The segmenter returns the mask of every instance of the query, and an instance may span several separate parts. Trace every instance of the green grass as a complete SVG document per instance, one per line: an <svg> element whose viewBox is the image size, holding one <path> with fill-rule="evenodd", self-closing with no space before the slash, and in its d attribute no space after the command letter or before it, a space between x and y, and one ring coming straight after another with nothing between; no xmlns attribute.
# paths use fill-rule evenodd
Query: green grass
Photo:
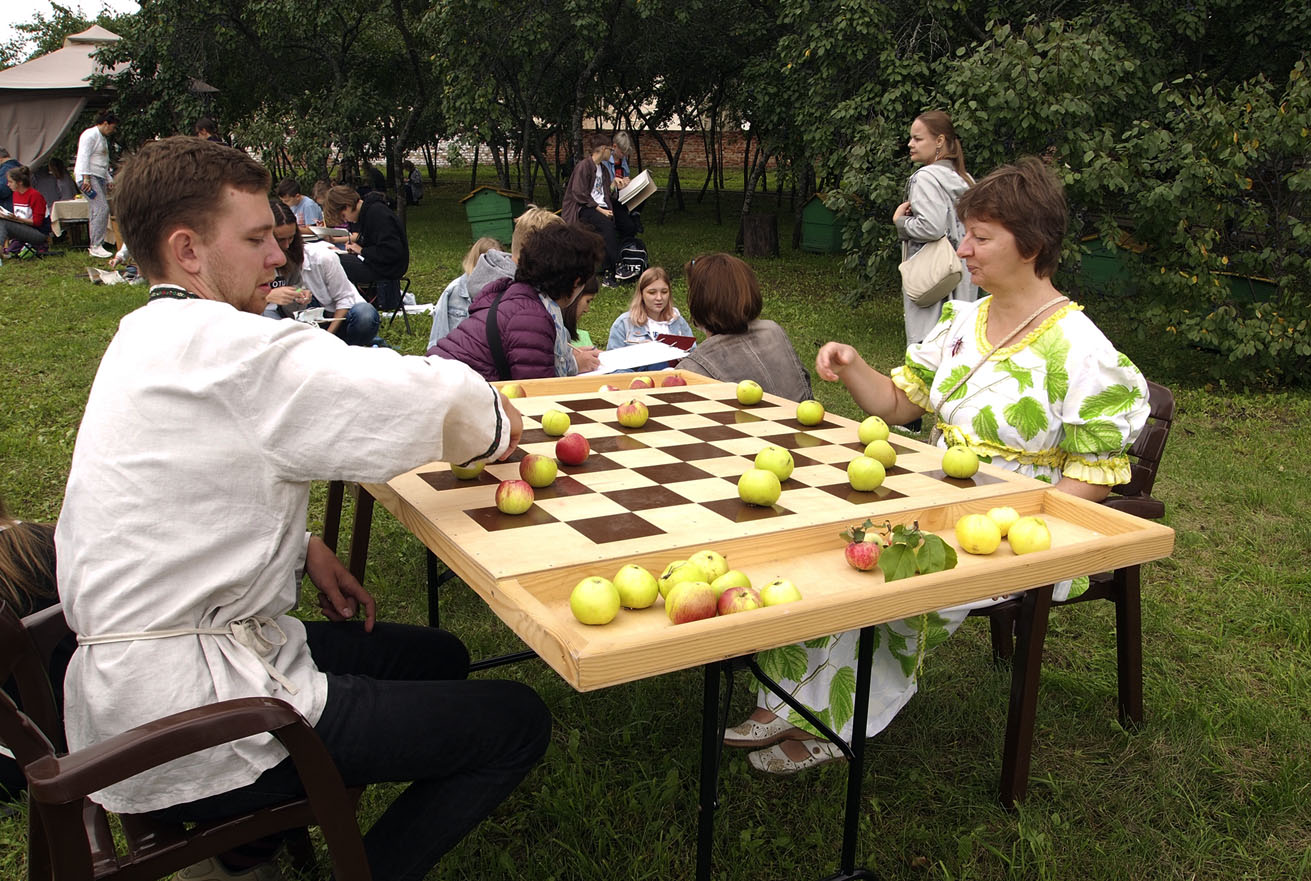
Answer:
<svg viewBox="0 0 1311 881"><path fill-rule="evenodd" d="M1086 300L1089 313L1153 378L1175 388L1180 408L1157 488L1177 537L1175 555L1144 570L1145 727L1130 734L1115 721L1115 656L1109 603L1058 610L1048 636L1029 799L1016 814L995 805L1009 673L991 666L985 626L973 621L928 659L923 691L869 748L858 860L887 879L1288 879L1311 876L1311 758L1311 580L1304 560L1311 538L1306 516L1311 469L1303 447L1311 404L1308 393L1239 394L1200 385L1197 354L1181 353L1168 373L1156 340L1139 339L1124 301ZM587 694L575 693L541 662L530 662L500 672L535 686L556 715L553 746L518 792L441 863L433 878L659 879L692 877L695 853L700 673L694 670ZM77 426L96 364L120 317L141 303L142 289L91 287L82 253L0 267L0 491L18 516L37 519L57 517ZM725 753L714 857L719 879L790 879L823 876L837 867L845 770L832 765L794 779L767 779L749 772L743 753ZM789 251L791 213L785 201L780 217L781 258L753 261L765 294L766 314L786 326L804 363L827 338L851 341L877 366L898 362L901 334L900 297L891 289L853 306L838 258ZM410 215L414 290L430 301L455 274L470 240L458 199L468 187L468 170L447 173ZM388 619L420 622L426 614L422 547L387 514L376 513L368 579ZM734 197L725 196L727 224L715 226L710 200L657 226L658 201L648 207L645 237L653 262L675 269L700 252L732 248ZM468 642L475 656L516 649L519 643L470 591L456 587L443 600L443 621ZM0 878L18 880L25 872L22 816L0 820ZM603 289L582 325L598 340L627 303L627 292ZM395 326L383 333L407 353L421 350L429 327L422 317L408 338ZM815 390L828 408L855 417L855 406L839 387L818 382ZM378 786L364 802L363 821L377 815L395 789ZM740 682L733 715L745 714L752 702ZM685 304L686 288L675 272L675 298ZM321 488L310 516L321 516Z"/></svg>

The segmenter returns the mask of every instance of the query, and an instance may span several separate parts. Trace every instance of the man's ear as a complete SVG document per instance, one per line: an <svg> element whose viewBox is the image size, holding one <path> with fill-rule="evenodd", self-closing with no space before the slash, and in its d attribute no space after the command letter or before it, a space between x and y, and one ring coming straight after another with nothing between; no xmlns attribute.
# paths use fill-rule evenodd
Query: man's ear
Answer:
<svg viewBox="0 0 1311 881"><path fill-rule="evenodd" d="M176 228L166 237L163 257L166 261L173 264L188 275L196 275L200 274L202 260L198 249L201 244L199 236L193 229L184 226Z"/></svg>

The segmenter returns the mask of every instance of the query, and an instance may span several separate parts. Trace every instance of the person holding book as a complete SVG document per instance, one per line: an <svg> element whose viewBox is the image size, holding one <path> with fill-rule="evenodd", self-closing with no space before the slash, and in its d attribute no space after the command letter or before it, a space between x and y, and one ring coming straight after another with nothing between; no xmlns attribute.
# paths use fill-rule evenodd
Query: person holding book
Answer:
<svg viewBox="0 0 1311 881"><path fill-rule="evenodd" d="M9 169L4 177L12 193L12 211L0 212L0 233L6 241L5 254L17 256L27 248L32 248L37 253L45 253L51 228L47 213L46 201L32 185L31 171L27 166L19 165ZM23 256L31 256L31 251Z"/></svg>
<svg viewBox="0 0 1311 881"><path fill-rule="evenodd" d="M694 337L693 331L673 302L669 276L666 270L658 266L647 269L641 276L627 311L618 316L612 324L607 347L612 350L630 345L661 340L662 336ZM638 368L638 370L661 370L669 366L664 361Z"/></svg>
<svg viewBox="0 0 1311 881"><path fill-rule="evenodd" d="M619 256L619 241L612 198L612 177L602 164L612 155L609 139L599 132L590 133L585 141L589 154L575 165L562 200L561 217L568 223L583 223L595 230L603 240L605 249L601 283L609 288L619 286L614 275Z"/></svg>
<svg viewBox="0 0 1311 881"><path fill-rule="evenodd" d="M759 318L763 305L759 284L750 266L737 257L724 253L714 253L695 258L684 267L689 286L688 305L693 324L707 335L705 341L678 364L681 368L722 381L737 382L748 379L758 382L766 392L798 402L812 398L810 379L786 333L777 323Z"/></svg>

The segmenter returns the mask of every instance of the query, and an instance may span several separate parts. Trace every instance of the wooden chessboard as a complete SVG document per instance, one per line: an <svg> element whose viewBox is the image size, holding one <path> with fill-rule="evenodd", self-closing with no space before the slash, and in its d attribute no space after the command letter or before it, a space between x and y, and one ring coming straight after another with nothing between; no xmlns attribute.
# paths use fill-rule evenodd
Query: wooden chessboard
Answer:
<svg viewBox="0 0 1311 881"><path fill-rule="evenodd" d="M531 396L515 401L526 425L519 449L508 462L491 464L474 480L458 480L443 462L424 466L369 491L485 599L503 620L578 689L591 689L974 599L1165 556L1172 546L1172 530L1055 492L1047 485L985 464L971 480L949 479L940 469L942 450L895 434L890 438L899 458L875 492L854 492L847 481L846 463L863 452L854 421L828 413L818 426L799 424L794 402L768 396L756 406L737 403L734 386L684 372L688 386L617 392L596 392L607 376L525 383ZM612 624L590 628L572 619L567 596L579 579L596 573L611 578L624 563L636 562L656 572L702 548L714 548L759 585L781 575L797 584L805 598L801 603L679 626L670 625L660 604L639 612L624 610ZM1046 517L1053 532L1053 550L1020 559L1004 548L989 557L962 556L957 570L886 584L879 573L859 573L845 565L839 531L864 520L919 523L955 544L952 528L960 516L1002 504ZM588 438L593 452L582 466L561 465L555 485L537 491L533 507L524 515L502 515L492 498L499 480L518 477L518 462L529 453L554 454L555 439L541 431L539 418L550 408L566 411L574 430ZM768 444L789 448L797 464L776 505L764 509L739 501L736 482ZM650 420L639 430L618 425L616 406L637 396L648 405Z"/></svg>

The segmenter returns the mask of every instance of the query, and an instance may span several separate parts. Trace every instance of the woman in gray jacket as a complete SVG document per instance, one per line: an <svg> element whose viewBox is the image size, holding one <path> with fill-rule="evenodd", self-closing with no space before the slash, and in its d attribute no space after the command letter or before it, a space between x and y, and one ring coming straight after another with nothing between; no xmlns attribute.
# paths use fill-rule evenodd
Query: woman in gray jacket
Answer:
<svg viewBox="0 0 1311 881"><path fill-rule="evenodd" d="M911 125L908 145L911 160L921 166L909 179L907 200L897 207L892 218L903 244L903 260L910 257L926 244L946 236L954 249L958 247L965 233L955 210L957 199L974 182L966 171L962 145L946 112L934 110L919 115ZM941 312L941 302L928 306L917 306L903 293L905 327L908 346L922 341L937 323ZM978 297L978 291L962 261L962 279L949 298L972 301Z"/></svg>

